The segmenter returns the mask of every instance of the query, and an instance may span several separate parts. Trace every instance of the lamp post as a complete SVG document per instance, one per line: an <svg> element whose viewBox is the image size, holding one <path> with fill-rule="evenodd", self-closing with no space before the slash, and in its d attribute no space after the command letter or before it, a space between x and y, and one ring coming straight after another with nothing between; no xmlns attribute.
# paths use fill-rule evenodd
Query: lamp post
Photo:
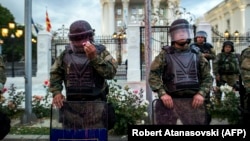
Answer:
<svg viewBox="0 0 250 141"><path fill-rule="evenodd" d="M4 42L1 38L0 40L0 55L2 55L2 45Z"/></svg>
<svg viewBox="0 0 250 141"><path fill-rule="evenodd" d="M15 37L19 37L18 38L22 36L23 35L23 31L19 29L16 29L16 26L14 22L10 22L8 25L8 28L2 28L1 31L3 37L8 37L9 35L9 30L10 32L10 37L13 44L11 49L11 53L12 57L11 55L12 67L12 77L15 77L14 66L15 66L14 62L15 64L14 59L14 51Z"/></svg>
<svg viewBox="0 0 250 141"><path fill-rule="evenodd" d="M123 40L126 38L126 32L123 30L122 30L118 33L115 32L113 35L113 39L116 39L118 42L118 46L116 54L116 57L119 65L121 65L122 61L122 45L121 45Z"/></svg>
<svg viewBox="0 0 250 141"><path fill-rule="evenodd" d="M224 38L226 38L228 40L235 40L239 39L240 35L239 31L237 30L232 34L234 35L230 34L230 33L227 29L224 33Z"/></svg>

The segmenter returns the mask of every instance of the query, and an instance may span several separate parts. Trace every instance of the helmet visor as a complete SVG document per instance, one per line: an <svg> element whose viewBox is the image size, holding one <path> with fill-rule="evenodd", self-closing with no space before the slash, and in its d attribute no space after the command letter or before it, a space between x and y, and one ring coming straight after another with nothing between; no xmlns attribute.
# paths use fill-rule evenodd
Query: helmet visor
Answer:
<svg viewBox="0 0 250 141"><path fill-rule="evenodd" d="M171 41L175 41L182 40L192 39L194 37L193 34L193 30L192 26L191 26L187 24L178 24L176 25L172 27L171 27L170 31Z"/></svg>
<svg viewBox="0 0 250 141"><path fill-rule="evenodd" d="M93 36L93 30L89 30L87 31L78 33L68 34L69 40L72 41L79 41L89 39L89 37Z"/></svg>
<svg viewBox="0 0 250 141"><path fill-rule="evenodd" d="M202 37L206 38L207 36L208 35L204 32L197 32L196 35L196 37Z"/></svg>

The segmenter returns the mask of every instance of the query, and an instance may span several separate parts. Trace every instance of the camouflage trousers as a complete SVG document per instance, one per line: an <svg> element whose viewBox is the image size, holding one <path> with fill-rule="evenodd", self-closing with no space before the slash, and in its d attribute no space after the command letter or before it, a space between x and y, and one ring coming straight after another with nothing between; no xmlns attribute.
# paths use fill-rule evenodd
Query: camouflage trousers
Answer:
<svg viewBox="0 0 250 141"><path fill-rule="evenodd" d="M153 120L154 124L161 125L176 125L178 118L182 123L184 125L205 125L207 124L206 119L206 112L205 105L195 109L191 106L193 98L173 98L174 106L174 108L173 109L169 109L163 105L163 102L159 99L155 100L153 103Z"/></svg>
<svg viewBox="0 0 250 141"><path fill-rule="evenodd" d="M237 80L239 80L239 75L237 74L233 74L231 75L221 75L221 80L224 80L229 86L233 87L236 83Z"/></svg>
<svg viewBox="0 0 250 141"><path fill-rule="evenodd" d="M244 108L243 111L244 109L243 114L243 124L246 125L250 125L250 94L247 94L247 95L244 100L244 104L243 102L244 106L243 104Z"/></svg>

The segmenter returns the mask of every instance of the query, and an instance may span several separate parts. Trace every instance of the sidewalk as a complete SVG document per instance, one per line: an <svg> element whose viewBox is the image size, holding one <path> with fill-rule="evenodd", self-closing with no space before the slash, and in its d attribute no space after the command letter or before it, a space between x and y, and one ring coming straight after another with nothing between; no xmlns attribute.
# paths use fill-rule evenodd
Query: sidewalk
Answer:
<svg viewBox="0 0 250 141"><path fill-rule="evenodd" d="M14 135L8 134L3 141L49 141L50 136L48 135ZM125 136L120 136L108 135L108 141L127 141L127 137ZM51 120L48 119L38 122L37 123L32 125L34 127L49 127L50 123L50 121ZM221 120L213 119L212 118L211 125L226 125L229 123L225 120ZM17 124L19 124L20 121L18 120L12 120L11 125L12 123L12 127L13 126ZM180 122L179 124L181 124Z"/></svg>
<svg viewBox="0 0 250 141"><path fill-rule="evenodd" d="M3 141L49 141L49 135L7 135ZM115 136L108 136L108 141L127 141L127 137Z"/></svg>
<svg viewBox="0 0 250 141"><path fill-rule="evenodd" d="M50 135L15 135L9 134L1 141L49 141L50 137ZM50 119L43 119L45 120L38 121L35 123L29 126L34 127L50 127ZM120 136L108 135L108 141L127 141L127 137L125 136ZM20 124L20 120L19 119L15 119L11 121L11 126L17 126L15 125Z"/></svg>

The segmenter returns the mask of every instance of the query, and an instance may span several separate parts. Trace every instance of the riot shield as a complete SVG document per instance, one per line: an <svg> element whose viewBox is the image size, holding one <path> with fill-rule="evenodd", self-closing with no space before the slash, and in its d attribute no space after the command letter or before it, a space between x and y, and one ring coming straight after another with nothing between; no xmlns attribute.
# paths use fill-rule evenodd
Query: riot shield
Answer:
<svg viewBox="0 0 250 141"><path fill-rule="evenodd" d="M153 124L158 125L172 124L175 125L177 121L177 117L178 117L175 113L169 110L167 110L167 109L163 104L163 102L159 99L154 99L152 103L152 118Z"/></svg>
<svg viewBox="0 0 250 141"><path fill-rule="evenodd" d="M75 140L80 141L107 141L107 137L108 115L108 107L106 102L98 101L65 101L62 108L51 108L50 132L50 141L71 141Z"/></svg>

